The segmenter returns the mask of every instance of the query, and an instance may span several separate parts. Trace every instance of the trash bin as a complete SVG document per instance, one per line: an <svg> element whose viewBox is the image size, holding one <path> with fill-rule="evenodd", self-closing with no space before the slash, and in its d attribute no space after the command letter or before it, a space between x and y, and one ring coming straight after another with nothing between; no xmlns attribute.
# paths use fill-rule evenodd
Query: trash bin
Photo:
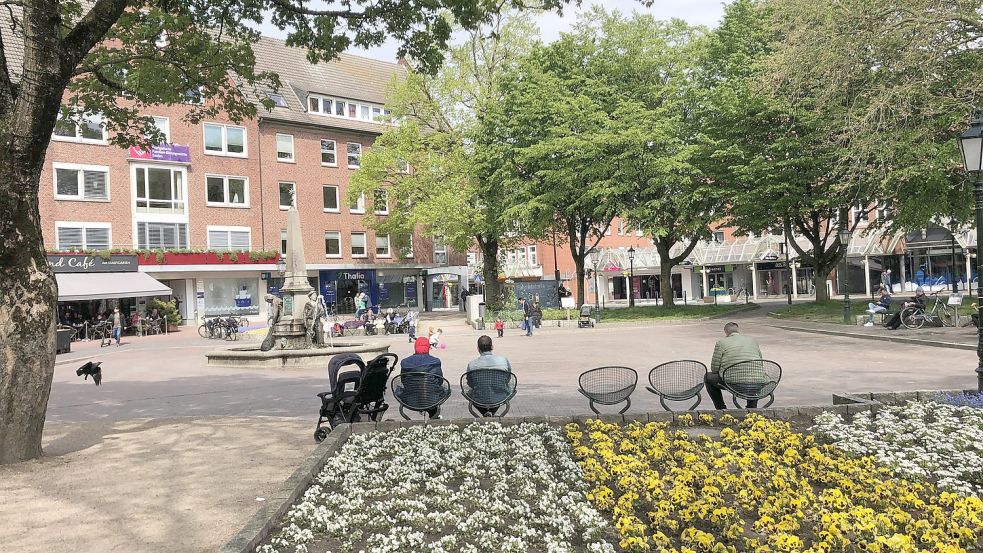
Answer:
<svg viewBox="0 0 983 553"><path fill-rule="evenodd" d="M56 330L56 354L67 353L71 353L71 340L72 330L62 329Z"/></svg>
<svg viewBox="0 0 983 553"><path fill-rule="evenodd" d="M485 320L486 304L483 302L479 302L478 305L478 318L482 320Z"/></svg>

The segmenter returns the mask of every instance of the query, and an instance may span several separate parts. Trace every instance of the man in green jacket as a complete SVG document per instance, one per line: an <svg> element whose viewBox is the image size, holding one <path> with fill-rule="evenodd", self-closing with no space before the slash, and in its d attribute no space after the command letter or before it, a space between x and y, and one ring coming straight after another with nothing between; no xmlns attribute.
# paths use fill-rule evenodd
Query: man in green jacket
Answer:
<svg viewBox="0 0 983 553"><path fill-rule="evenodd" d="M719 374L721 370L742 361L762 360L762 356L758 344L755 340L740 333L738 323L730 322L724 326L725 338L717 341L714 350L710 370L705 378L707 392L714 404L716 409L727 409L722 396L723 382ZM755 393L768 381L768 376L759 364L752 364L749 370L728 379L732 383L746 387L748 392ZM752 408L757 407L757 401L749 401L747 407Z"/></svg>

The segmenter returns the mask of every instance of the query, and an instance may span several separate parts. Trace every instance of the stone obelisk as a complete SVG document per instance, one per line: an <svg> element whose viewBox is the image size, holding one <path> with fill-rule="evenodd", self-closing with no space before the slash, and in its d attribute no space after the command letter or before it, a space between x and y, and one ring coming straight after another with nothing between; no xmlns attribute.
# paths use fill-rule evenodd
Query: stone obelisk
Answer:
<svg viewBox="0 0 983 553"><path fill-rule="evenodd" d="M274 334L279 341L281 347L285 349L306 349L308 344L305 334L304 309L308 301L308 294L313 290L308 281L299 213L295 205L287 211L287 267L284 277L284 284L281 289L283 300L283 315L274 327Z"/></svg>

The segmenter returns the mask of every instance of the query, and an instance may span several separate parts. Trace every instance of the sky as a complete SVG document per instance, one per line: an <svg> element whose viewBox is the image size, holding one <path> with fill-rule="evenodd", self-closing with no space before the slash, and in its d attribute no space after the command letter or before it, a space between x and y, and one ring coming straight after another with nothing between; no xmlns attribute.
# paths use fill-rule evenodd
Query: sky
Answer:
<svg viewBox="0 0 983 553"><path fill-rule="evenodd" d="M569 30L579 14L597 4L609 10L617 10L626 14L636 11L651 14L660 19L680 18L694 25L716 26L723 13L723 7L727 0L653 0L652 7L646 7L641 3L634 0L583 0L581 7L567 6L562 17L554 13L543 13L537 19L544 42L551 42L557 39L561 33ZM388 41L382 45L368 49L351 48L349 53L387 61L395 61L398 44L392 41ZM285 33L268 23L260 27L261 32L265 35L284 39Z"/></svg>

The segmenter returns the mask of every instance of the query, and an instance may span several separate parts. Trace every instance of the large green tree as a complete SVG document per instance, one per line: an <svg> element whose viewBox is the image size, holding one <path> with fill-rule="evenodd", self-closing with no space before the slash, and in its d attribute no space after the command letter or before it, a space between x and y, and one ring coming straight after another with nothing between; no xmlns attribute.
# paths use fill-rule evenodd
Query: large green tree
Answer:
<svg viewBox="0 0 983 553"><path fill-rule="evenodd" d="M373 197L382 191L390 204L397 207L384 217L366 216L377 231L405 238L420 224L429 234L444 237L455 249L464 250L476 245L481 252L485 300L490 305L499 305L500 299L498 256L502 241L514 234L513 221L504 216L513 197L503 182L494 178L494 172L475 155L475 144L481 141L479 119L483 112L502 101L498 78L532 47L539 33L526 14L500 15L490 24L466 33L466 40L448 50L445 63L435 75L415 72L391 88L387 104L400 125L383 134L363 158L361 169L353 176L349 195Z"/></svg>
<svg viewBox="0 0 983 553"><path fill-rule="evenodd" d="M401 43L400 52L413 58L424 71L436 69L451 33L451 18L467 30L479 27L501 8L521 7L521 0L499 3L470 0L437 0L425 3L390 0L331 4L322 8L303 0L189 1L155 0L25 0L3 3L0 15L4 28L0 42L0 274L0 434L0 464L40 456L44 416L53 375L57 289L44 255L38 200L39 181L45 153L62 106L65 118L74 121L100 112L115 144L145 143L147 133L158 139L150 118L138 116L144 106L183 102L186 91L200 91L205 104L189 111L188 122L222 111L235 120L253 115L256 107L244 100L240 87L277 83L274 75L256 73L250 46L258 39L254 27L266 18L288 33L287 44L308 48L311 61L329 60L351 45L372 46L394 36ZM561 0L545 0L545 7L556 7Z"/></svg>

